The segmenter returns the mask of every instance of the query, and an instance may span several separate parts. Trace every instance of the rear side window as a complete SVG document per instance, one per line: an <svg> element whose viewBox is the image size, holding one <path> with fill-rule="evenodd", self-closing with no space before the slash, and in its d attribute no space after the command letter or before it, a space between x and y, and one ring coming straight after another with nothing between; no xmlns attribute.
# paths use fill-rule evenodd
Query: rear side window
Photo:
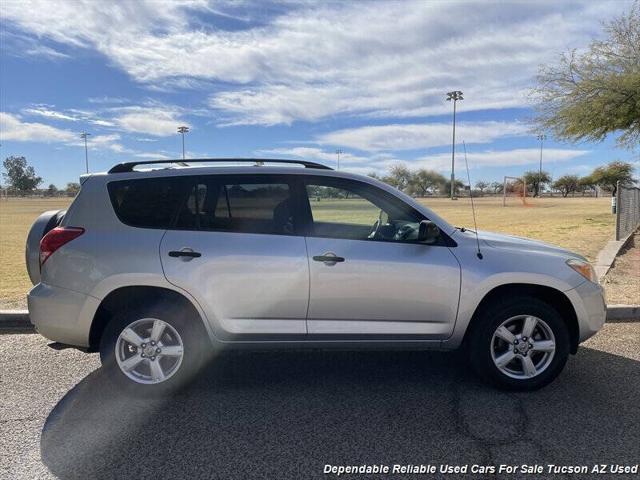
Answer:
<svg viewBox="0 0 640 480"><path fill-rule="evenodd" d="M290 184L280 179L268 180L270 179L249 176L237 177L212 176L201 178L189 186L189 195L177 218L176 228L185 229L289 235L295 233Z"/></svg>
<svg viewBox="0 0 640 480"><path fill-rule="evenodd" d="M146 228L160 228L165 229L171 227L178 209L183 202L186 194L186 183L181 177L166 177L164 178L153 178L129 180L108 183L108 190L114 210L120 221L130 226Z"/></svg>

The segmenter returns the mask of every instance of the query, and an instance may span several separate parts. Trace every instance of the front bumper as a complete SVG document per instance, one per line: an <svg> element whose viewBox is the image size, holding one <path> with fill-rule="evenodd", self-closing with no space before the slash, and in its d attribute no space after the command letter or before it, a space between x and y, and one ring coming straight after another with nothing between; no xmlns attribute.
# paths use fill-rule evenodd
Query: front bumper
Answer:
<svg viewBox="0 0 640 480"><path fill-rule="evenodd" d="M576 313L579 329L579 343L581 343L589 338L599 331L604 325L606 318L606 304L604 294L604 290L601 285L586 281L577 287L565 292L565 293L572 303Z"/></svg>
<svg viewBox="0 0 640 480"><path fill-rule="evenodd" d="M31 289L27 296L30 321L41 335L51 340L65 344L83 347L89 347L89 333L94 313L99 306L100 300L91 296L61 287L40 283Z"/></svg>

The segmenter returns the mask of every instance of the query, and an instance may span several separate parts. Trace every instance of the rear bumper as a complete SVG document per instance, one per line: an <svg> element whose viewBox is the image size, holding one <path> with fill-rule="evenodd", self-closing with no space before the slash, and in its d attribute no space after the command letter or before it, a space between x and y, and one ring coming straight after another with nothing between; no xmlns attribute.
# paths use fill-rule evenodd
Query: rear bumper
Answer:
<svg viewBox="0 0 640 480"><path fill-rule="evenodd" d="M51 340L65 344L83 347L89 347L89 333L93 316L99 305L100 300L91 296L60 287L39 283L27 295L29 314L30 320L40 334Z"/></svg>
<svg viewBox="0 0 640 480"><path fill-rule="evenodd" d="M599 331L604 325L606 318L606 304L604 296L604 290L601 285L586 281L575 288L565 292L565 293L572 303L576 313L579 329L579 343L585 341Z"/></svg>

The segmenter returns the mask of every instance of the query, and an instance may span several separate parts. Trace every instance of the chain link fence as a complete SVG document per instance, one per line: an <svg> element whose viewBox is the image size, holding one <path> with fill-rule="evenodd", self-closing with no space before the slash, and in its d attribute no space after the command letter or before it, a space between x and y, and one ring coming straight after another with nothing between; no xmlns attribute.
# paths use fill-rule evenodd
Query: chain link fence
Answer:
<svg viewBox="0 0 640 480"><path fill-rule="evenodd" d="M631 186L622 186L618 181L616 204L616 240L620 240L626 237L634 231L640 223L640 188Z"/></svg>

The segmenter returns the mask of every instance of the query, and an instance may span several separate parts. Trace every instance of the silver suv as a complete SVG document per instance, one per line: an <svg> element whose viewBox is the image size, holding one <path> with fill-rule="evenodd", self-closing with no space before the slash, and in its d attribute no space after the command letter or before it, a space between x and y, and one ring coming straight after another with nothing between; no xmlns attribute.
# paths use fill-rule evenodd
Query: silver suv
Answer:
<svg viewBox="0 0 640 480"><path fill-rule="evenodd" d="M170 391L185 383L221 348L236 346L267 347L453 349L464 346L477 373L502 388L529 390L539 388L554 380L580 343L599 331L605 320L605 301L591 265L580 255L535 241L454 227L413 198L372 178L334 171L316 163L289 160L208 159L167 162L154 170L148 162L122 163L107 172L81 177L81 191L66 212L45 212L32 227L27 243L27 264L34 287L28 294L30 317L40 334L55 341L100 353L105 371L124 388L147 393Z"/></svg>

